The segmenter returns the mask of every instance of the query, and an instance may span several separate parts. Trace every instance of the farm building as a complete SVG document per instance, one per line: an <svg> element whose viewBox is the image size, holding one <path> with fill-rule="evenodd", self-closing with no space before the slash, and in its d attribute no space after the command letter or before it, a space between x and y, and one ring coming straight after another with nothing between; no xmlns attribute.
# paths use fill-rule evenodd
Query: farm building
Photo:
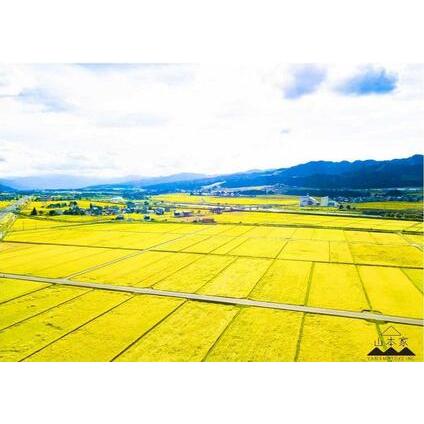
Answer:
<svg viewBox="0 0 424 424"><path fill-rule="evenodd" d="M193 216L193 213L190 211L174 211L174 217L188 217Z"/></svg>
<svg viewBox="0 0 424 424"><path fill-rule="evenodd" d="M329 207L338 207L339 205L339 203L331 199L327 196L323 197L322 197L320 201L320 206Z"/></svg>
<svg viewBox="0 0 424 424"><path fill-rule="evenodd" d="M304 196L301 196L299 200L299 205L300 207L311 206L315 206L319 205L319 201L314 198L308 195Z"/></svg>

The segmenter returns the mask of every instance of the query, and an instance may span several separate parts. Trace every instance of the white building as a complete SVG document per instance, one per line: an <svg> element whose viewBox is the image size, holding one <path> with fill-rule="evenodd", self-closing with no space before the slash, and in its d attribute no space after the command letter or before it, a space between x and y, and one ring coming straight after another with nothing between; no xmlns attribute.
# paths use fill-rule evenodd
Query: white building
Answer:
<svg viewBox="0 0 424 424"><path fill-rule="evenodd" d="M300 207L311 206L315 206L319 205L319 202L314 198L308 195L304 196L301 196L299 202Z"/></svg>
<svg viewBox="0 0 424 424"><path fill-rule="evenodd" d="M320 206L328 207L329 205L328 206L329 201L329 197L327 196L323 197L321 197L320 202Z"/></svg>
<svg viewBox="0 0 424 424"><path fill-rule="evenodd" d="M338 207L339 205L339 203L331 199L327 196L323 197L322 197L320 201L320 206L327 207Z"/></svg>

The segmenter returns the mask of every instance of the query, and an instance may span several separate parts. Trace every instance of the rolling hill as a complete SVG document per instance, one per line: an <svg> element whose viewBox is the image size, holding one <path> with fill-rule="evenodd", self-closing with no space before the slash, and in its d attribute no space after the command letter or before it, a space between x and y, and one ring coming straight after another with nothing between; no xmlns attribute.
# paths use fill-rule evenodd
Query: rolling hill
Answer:
<svg viewBox="0 0 424 424"><path fill-rule="evenodd" d="M175 181L170 183L148 184L143 187L151 190L166 191L179 189L192 190L211 184L219 182L221 187L228 188L273 185L281 185L289 187L318 188L328 188L335 189L346 188L357 189L398 187L396 188L419 187L423 185L423 155L415 155L408 158L382 161L371 160L348 162L349 161L336 162L320 161L310 162L287 168L222 175L209 178L197 179L182 181Z"/></svg>

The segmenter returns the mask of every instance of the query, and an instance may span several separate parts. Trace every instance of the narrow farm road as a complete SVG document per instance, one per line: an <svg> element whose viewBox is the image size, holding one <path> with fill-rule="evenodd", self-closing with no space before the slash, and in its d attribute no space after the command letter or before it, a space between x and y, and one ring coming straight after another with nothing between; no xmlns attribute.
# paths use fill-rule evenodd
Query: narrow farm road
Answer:
<svg viewBox="0 0 424 424"><path fill-rule="evenodd" d="M205 295L173 291L166 291L148 288L115 285L100 283L92 283L80 281L73 281L66 279L59 279L31 276L19 274L0 273L0 278L4 278L24 280L79 287L99 289L140 294L161 296L182 298L191 300L216 303L265 308L334 316L368 320L382 322L388 322L413 325L418 326L424 326L424 320L397 316L386 315L364 311L360 312L308 306L287 304L228 297Z"/></svg>

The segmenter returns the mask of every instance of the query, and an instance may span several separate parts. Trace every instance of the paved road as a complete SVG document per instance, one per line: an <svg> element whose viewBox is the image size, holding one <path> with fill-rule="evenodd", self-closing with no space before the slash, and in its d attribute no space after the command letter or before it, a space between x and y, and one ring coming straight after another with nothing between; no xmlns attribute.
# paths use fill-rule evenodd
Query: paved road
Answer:
<svg viewBox="0 0 424 424"><path fill-rule="evenodd" d="M358 312L325 308L278 303L228 297L214 296L180 292L158 290L150 288L146 288L123 286L100 283L92 283L80 281L73 281L66 279L57 279L51 278L30 276L18 274L0 273L0 278L7 278L73 286L108 290L138 294L142 294L182 298L192 300L216 303L257 307L309 313L334 316L369 320L381 322L388 322L420 326L424 326L424 320L366 312Z"/></svg>
<svg viewBox="0 0 424 424"><path fill-rule="evenodd" d="M0 209L0 220L1 222L2 218L8 214L13 214L12 218L7 224L3 230L4 231L0 231L0 240L2 240L5 235L7 231L7 228L10 228L13 223L16 219L16 213L19 207L23 205L28 201L30 197L28 196L23 196L15 202L6 207L2 209Z"/></svg>

